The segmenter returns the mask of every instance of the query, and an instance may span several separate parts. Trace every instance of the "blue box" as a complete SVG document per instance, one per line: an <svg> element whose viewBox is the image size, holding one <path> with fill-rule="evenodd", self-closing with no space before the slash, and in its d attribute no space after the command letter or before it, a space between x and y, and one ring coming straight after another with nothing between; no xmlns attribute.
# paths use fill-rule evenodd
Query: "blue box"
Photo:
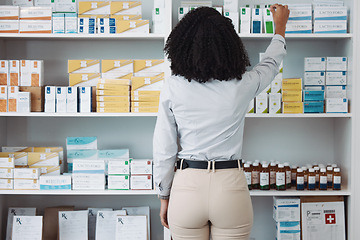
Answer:
<svg viewBox="0 0 360 240"><path fill-rule="evenodd" d="M324 101L319 101L315 102L315 101L313 102L304 102L304 113L324 113Z"/></svg>
<svg viewBox="0 0 360 240"><path fill-rule="evenodd" d="M304 90L303 92L303 96L304 102L311 101L324 101L325 99L325 92L322 90Z"/></svg>

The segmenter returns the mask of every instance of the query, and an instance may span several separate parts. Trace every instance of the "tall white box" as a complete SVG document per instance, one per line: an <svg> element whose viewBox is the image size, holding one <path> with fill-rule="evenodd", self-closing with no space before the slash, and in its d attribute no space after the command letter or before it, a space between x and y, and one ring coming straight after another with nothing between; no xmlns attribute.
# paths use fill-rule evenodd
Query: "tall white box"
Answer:
<svg viewBox="0 0 360 240"><path fill-rule="evenodd" d="M52 112L52 113L56 112L56 87L54 86L46 86L45 89L45 112Z"/></svg>
<svg viewBox="0 0 360 240"><path fill-rule="evenodd" d="M281 113L281 95L282 97L281 93L270 93L269 96L269 113L272 114L276 114Z"/></svg>
<svg viewBox="0 0 360 240"><path fill-rule="evenodd" d="M9 61L7 60L1 60L0 63L0 85L8 85L9 79Z"/></svg>
<svg viewBox="0 0 360 240"><path fill-rule="evenodd" d="M239 13L237 12L232 12L226 11L224 15L224 16L229 18L230 20L231 18L232 23L234 26L236 32L239 32Z"/></svg>
<svg viewBox="0 0 360 240"><path fill-rule="evenodd" d="M29 92L20 92L18 93L17 106L17 112L24 112L28 113L31 112L31 93Z"/></svg>
<svg viewBox="0 0 360 240"><path fill-rule="evenodd" d="M9 60L9 80L8 85L13 86L20 86L20 61L18 60Z"/></svg>
<svg viewBox="0 0 360 240"><path fill-rule="evenodd" d="M56 112L59 112L64 113L68 111L66 109L67 105L67 87L56 87Z"/></svg>
<svg viewBox="0 0 360 240"><path fill-rule="evenodd" d="M79 112L91 112L92 108L92 87L79 87Z"/></svg>
<svg viewBox="0 0 360 240"><path fill-rule="evenodd" d="M20 79L21 84L19 85L24 86L31 86L31 60L21 60L20 63L21 63L20 67L20 71L21 81Z"/></svg>
<svg viewBox="0 0 360 240"><path fill-rule="evenodd" d="M300 198L280 197L274 197L273 200L273 217L276 222L287 222L300 221Z"/></svg>
<svg viewBox="0 0 360 240"><path fill-rule="evenodd" d="M69 112L73 113L78 112L78 87L67 87L67 97L66 102L67 106L66 107L66 111Z"/></svg>
<svg viewBox="0 0 360 240"><path fill-rule="evenodd" d="M76 13L65 13L65 32L66 34L73 33L77 33L77 15Z"/></svg>
<svg viewBox="0 0 360 240"><path fill-rule="evenodd" d="M254 33L262 33L263 31L263 27L262 20L263 18L262 13L263 13L260 8L256 8L252 9L252 15L251 28L251 32Z"/></svg>
<svg viewBox="0 0 360 240"><path fill-rule="evenodd" d="M256 106L255 113L258 114L268 113L268 94L266 93L261 93L255 98L255 102Z"/></svg>
<svg viewBox="0 0 360 240"><path fill-rule="evenodd" d="M65 33L65 14L63 13L53 13L52 19L53 27L52 29L52 33Z"/></svg>
<svg viewBox="0 0 360 240"><path fill-rule="evenodd" d="M251 30L251 8L241 8L240 11L240 33L246 34L250 34Z"/></svg>
<svg viewBox="0 0 360 240"><path fill-rule="evenodd" d="M326 69L326 61L325 57L308 57L310 58L305 58L304 63L304 71L325 71Z"/></svg>
<svg viewBox="0 0 360 240"><path fill-rule="evenodd" d="M326 62L326 70L329 71L347 71L347 58L345 57L327 57Z"/></svg>

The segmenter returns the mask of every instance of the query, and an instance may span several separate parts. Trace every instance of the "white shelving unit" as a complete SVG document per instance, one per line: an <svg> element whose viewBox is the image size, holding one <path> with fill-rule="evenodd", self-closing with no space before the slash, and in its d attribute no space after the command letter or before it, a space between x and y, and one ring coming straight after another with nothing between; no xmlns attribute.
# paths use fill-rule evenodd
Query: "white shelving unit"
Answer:
<svg viewBox="0 0 360 240"><path fill-rule="evenodd" d="M284 61L284 77L303 77L303 57L320 56L347 56L349 60L349 96L351 105L349 114L247 114L244 135L243 158L249 160L259 159L268 161L272 159L301 165L314 162L323 163L333 162L341 166L343 177L343 189L339 191L267 191L251 190L255 217L251 240L266 240L275 235L274 221L272 219L272 196L331 196L336 195L345 197L347 214L347 239L351 240L360 235L360 230L356 227L360 220L356 213L360 211L356 204L360 198L360 194L355 187L360 178L356 172L360 170L360 164L356 160L360 155L359 143L360 127L356 124L360 107L359 100L355 93L360 91L360 84L355 83L359 75L357 68L360 54L359 43L358 18L355 13L360 9L360 4L354 0L344 0L350 11L349 34L290 34L286 36L288 54ZM152 158L152 139L156 118L156 113L26 113L0 113L0 145L47 146L65 146L65 139L69 136L98 136L99 149L129 148L131 157L136 158ZM165 34L90 35L72 34L67 35L45 34L0 34L0 59L43 59L45 63L45 85L67 85L67 60L84 58L105 59L121 58L125 59L164 58L163 49L166 39L172 28L177 22L177 9L180 5L180 0L166 1L167 18ZM7 213L7 208L14 206L37 207L40 213L48 206L73 205L78 209L84 209L88 207L114 207L150 205L151 209L151 240L168 239L161 226L158 216L160 204L154 191L0 191L0 238L4 238ZM243 41L253 66L258 62L258 52L266 50L272 36L267 34L249 35L239 34ZM152 1L142 0L144 6L143 10L145 19L151 19ZM223 0L213 0L213 5L222 5ZM297 0L288 0L287 3L295 3ZM252 0L253 3L260 3L260 0ZM6 4L11 4L11 0L6 0ZM170 76L169 68L165 75Z"/></svg>

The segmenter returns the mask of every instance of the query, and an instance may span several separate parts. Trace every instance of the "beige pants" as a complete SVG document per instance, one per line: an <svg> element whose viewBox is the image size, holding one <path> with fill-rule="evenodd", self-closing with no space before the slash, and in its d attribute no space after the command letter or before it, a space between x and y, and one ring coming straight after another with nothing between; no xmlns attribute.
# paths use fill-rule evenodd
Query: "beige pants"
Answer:
<svg viewBox="0 0 360 240"><path fill-rule="evenodd" d="M225 240L229 239L244 240L248 240L250 235L253 221L253 212L252 205L245 176L242 169L234 168L211 171L200 169L192 169L189 168L176 171L171 191L168 212L168 221L171 233L174 240L209 240L210 233L213 240Z"/></svg>

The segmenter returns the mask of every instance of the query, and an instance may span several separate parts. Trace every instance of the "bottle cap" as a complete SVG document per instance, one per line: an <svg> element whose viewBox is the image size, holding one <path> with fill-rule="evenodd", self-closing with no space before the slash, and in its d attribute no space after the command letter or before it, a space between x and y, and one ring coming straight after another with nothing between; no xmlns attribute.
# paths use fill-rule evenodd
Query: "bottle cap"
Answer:
<svg viewBox="0 0 360 240"><path fill-rule="evenodd" d="M268 164L267 163L263 163L262 166L264 168L268 168Z"/></svg>
<svg viewBox="0 0 360 240"><path fill-rule="evenodd" d="M249 168L251 166L247 163L245 163L244 166L245 168Z"/></svg>
<svg viewBox="0 0 360 240"><path fill-rule="evenodd" d="M335 167L334 172L340 172L340 168L336 168Z"/></svg>
<svg viewBox="0 0 360 240"><path fill-rule="evenodd" d="M334 168L338 167L337 166L337 164L332 164L331 166Z"/></svg>
<svg viewBox="0 0 360 240"><path fill-rule="evenodd" d="M329 165L326 169L328 170L326 171L332 171L334 169L330 166Z"/></svg>
<svg viewBox="0 0 360 240"><path fill-rule="evenodd" d="M271 162L270 165L271 166L276 166L276 163L275 162Z"/></svg>
<svg viewBox="0 0 360 240"><path fill-rule="evenodd" d="M314 170L319 171L320 169L320 168L316 166L315 168L314 166Z"/></svg>
<svg viewBox="0 0 360 240"><path fill-rule="evenodd" d="M253 165L254 166L256 167L260 165L259 164L258 162L254 162Z"/></svg>
<svg viewBox="0 0 360 240"><path fill-rule="evenodd" d="M320 171L320 172L325 173L326 171L326 169L325 168L321 168Z"/></svg>
<svg viewBox="0 0 360 240"><path fill-rule="evenodd" d="M314 173L315 172L314 168L310 168L309 171L310 173Z"/></svg>
<svg viewBox="0 0 360 240"><path fill-rule="evenodd" d="M303 171L303 169L302 168L298 168L297 171L298 173L302 173Z"/></svg>
<svg viewBox="0 0 360 240"><path fill-rule="evenodd" d="M283 164L279 164L278 167L279 168L284 168L284 165Z"/></svg>

